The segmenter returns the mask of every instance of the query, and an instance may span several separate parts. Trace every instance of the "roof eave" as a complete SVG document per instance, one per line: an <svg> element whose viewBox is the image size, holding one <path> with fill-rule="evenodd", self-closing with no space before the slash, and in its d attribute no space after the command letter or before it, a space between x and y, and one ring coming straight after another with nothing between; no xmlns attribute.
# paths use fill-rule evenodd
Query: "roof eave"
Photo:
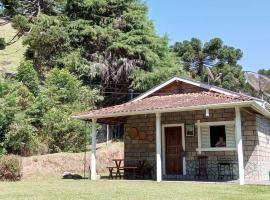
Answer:
<svg viewBox="0 0 270 200"><path fill-rule="evenodd" d="M194 80L184 77L183 77L176 76L172 78L159 85L158 85L142 94L139 96L131 100L131 102L132 102L143 99L154 93L162 88L175 81L180 81L200 87L208 90L211 91L227 95L236 96L234 97L244 96L249 97L257 101L262 102L266 102L262 100L261 99L244 94L242 94L229 90L213 85L209 85L205 83L195 80Z"/></svg>
<svg viewBox="0 0 270 200"><path fill-rule="evenodd" d="M184 107L168 108L159 109L147 110L140 111L120 112L107 114L99 115L89 115L89 114L78 116L73 116L73 118L84 120L89 119L93 119L108 118L112 117L129 116L135 115L150 114L160 113L177 112L190 111L208 109L220 109L224 108L245 107L252 107L258 112L262 114L267 117L270 117L270 112L268 111L256 102L254 101L244 101L240 102L223 103L215 104L211 104L195 106Z"/></svg>

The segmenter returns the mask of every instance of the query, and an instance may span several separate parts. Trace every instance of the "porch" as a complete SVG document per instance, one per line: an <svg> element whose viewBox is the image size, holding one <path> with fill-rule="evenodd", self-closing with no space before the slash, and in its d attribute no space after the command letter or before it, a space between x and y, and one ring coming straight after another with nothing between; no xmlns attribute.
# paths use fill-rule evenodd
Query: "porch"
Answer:
<svg viewBox="0 0 270 200"><path fill-rule="evenodd" d="M125 116L124 122L124 167L132 167L136 166L139 160L145 160L147 164L152 167L152 176L156 181L169 180L189 180L212 181L230 181L239 179L240 184L244 184L244 178L241 181L241 176L244 177L244 161L242 139L242 134L241 115L240 108L215 109L209 109L190 111L174 112L150 114ZM210 126L223 127L226 132L223 133L226 139L226 145L221 147L211 146L211 137ZM91 179L95 179L94 169L95 157L95 152L92 152L91 163ZM97 120L93 119L92 124L93 139L92 140L94 146ZM242 165L237 161L242 159ZM205 157L203 161L198 158ZM214 143L218 141L216 136ZM247 115L242 112L242 115Z"/></svg>
<svg viewBox="0 0 270 200"><path fill-rule="evenodd" d="M130 166L134 166L138 160L145 159L153 168L153 176L157 181L166 180L201 180L216 181L235 180L239 179L239 168L236 137L235 118L236 113L235 109L215 109L207 111L209 116L206 116L206 110L188 111L158 114L138 115L131 116L126 119L125 128L125 165ZM212 125L226 128L226 147L211 147L211 144L206 142L211 140L209 127ZM205 131L208 127L209 132ZM201 157L207 158L202 160ZM160 130L159 134L156 130ZM156 153L160 150L160 154ZM159 138L156 137L160 134Z"/></svg>

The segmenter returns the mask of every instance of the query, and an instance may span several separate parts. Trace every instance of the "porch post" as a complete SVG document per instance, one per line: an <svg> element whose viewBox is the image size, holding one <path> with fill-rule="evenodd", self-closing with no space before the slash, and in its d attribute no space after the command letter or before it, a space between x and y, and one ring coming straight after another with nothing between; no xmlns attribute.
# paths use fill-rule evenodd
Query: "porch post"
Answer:
<svg viewBox="0 0 270 200"><path fill-rule="evenodd" d="M241 116L240 109L239 107L235 107L235 122L236 140L237 149L238 159L239 173L239 177L240 185L244 185L245 184L244 175L244 166L243 149L242 133L241 126Z"/></svg>
<svg viewBox="0 0 270 200"><path fill-rule="evenodd" d="M106 126L107 130L106 131L106 144L107 146L109 142L110 128L109 124L108 123Z"/></svg>
<svg viewBox="0 0 270 200"><path fill-rule="evenodd" d="M156 181L159 182L162 180L162 173L161 156L161 115L160 113L156 113Z"/></svg>
<svg viewBox="0 0 270 200"><path fill-rule="evenodd" d="M198 151L199 149L198 153L201 154L201 129L200 120L197 120L197 126L198 140Z"/></svg>
<svg viewBox="0 0 270 200"><path fill-rule="evenodd" d="M91 180L96 180L96 125L97 119L92 119L92 138L91 155Z"/></svg>

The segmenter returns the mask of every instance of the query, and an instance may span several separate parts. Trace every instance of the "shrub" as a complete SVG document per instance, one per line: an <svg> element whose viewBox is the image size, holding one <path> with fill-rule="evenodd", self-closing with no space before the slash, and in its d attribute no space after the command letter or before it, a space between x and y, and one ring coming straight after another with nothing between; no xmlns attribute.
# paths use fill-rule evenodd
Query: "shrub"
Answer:
<svg viewBox="0 0 270 200"><path fill-rule="evenodd" d="M10 130L6 133L4 143L4 145L6 149L9 153L18 154L24 156L28 156L34 154L37 150L38 147L37 130L34 126L31 125L31 119L30 119L23 113L19 113L15 115L13 123L10 126Z"/></svg>
<svg viewBox="0 0 270 200"><path fill-rule="evenodd" d="M17 80L22 82L29 90L31 92L35 95L37 95L39 91L39 85L38 74L35 70L31 61L24 61L18 66L17 73L18 71L16 78Z"/></svg>
<svg viewBox="0 0 270 200"><path fill-rule="evenodd" d="M6 43L4 38L0 38L0 50L4 50L6 46Z"/></svg>
<svg viewBox="0 0 270 200"><path fill-rule="evenodd" d="M22 162L21 157L14 155L3 155L1 156L0 157L0 180L17 181L21 179L22 175Z"/></svg>

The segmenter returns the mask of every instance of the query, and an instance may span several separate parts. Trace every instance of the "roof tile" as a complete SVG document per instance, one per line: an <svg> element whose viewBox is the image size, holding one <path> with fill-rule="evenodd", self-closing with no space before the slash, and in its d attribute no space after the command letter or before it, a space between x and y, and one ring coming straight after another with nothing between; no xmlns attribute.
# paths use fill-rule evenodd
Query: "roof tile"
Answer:
<svg viewBox="0 0 270 200"><path fill-rule="evenodd" d="M163 96L154 96L136 101L126 103L110 107L87 111L76 114L73 116L79 118L85 116L88 118L93 118L97 116L101 116L105 117L116 113L121 113L132 112L145 111L161 109L190 107L193 106L206 105L223 103L227 103L247 101L252 100L252 97L242 96L237 97L229 95L227 95L211 92L207 92L203 91L205 92L191 93L178 94Z"/></svg>

